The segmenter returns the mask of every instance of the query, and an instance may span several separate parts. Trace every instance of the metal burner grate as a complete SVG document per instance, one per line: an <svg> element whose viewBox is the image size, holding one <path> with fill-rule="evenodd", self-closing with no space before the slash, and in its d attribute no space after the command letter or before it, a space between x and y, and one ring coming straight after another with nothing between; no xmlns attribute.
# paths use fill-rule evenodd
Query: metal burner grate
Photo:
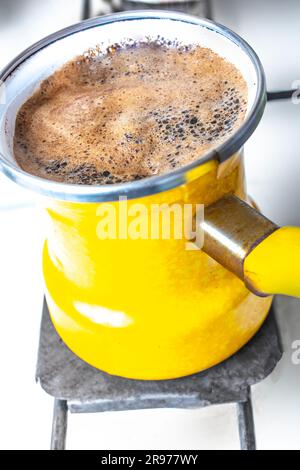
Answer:
<svg viewBox="0 0 300 470"><path fill-rule="evenodd" d="M162 10L164 9L186 13L210 19L212 18L212 13L211 0L134 0L102 0L102 10L95 12L98 15L123 11L151 9ZM92 4L91 0L84 0L83 4L82 19L89 19L92 15Z"/></svg>
<svg viewBox="0 0 300 470"><path fill-rule="evenodd" d="M241 449L255 449L255 437L250 387L268 376L274 368L282 355L282 350L275 320L272 310L260 330L251 341L233 356L217 366L203 372L179 379L155 381L132 380L110 375L91 367L70 351L57 334L50 319L46 303L44 303L41 328L36 377L45 391L55 398L51 449L64 450L67 430L67 418L68 410L72 413L83 413L154 408L175 408L192 409L217 404L236 403L237 407Z"/></svg>

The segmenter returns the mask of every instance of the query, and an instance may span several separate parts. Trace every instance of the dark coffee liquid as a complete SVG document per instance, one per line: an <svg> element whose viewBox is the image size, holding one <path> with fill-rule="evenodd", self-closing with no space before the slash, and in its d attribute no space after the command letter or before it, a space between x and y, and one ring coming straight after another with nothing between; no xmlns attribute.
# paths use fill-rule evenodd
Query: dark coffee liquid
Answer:
<svg viewBox="0 0 300 470"><path fill-rule="evenodd" d="M14 143L15 158L22 169L29 173L48 179L60 182L91 185L108 184L130 181L168 172L194 161L209 149L218 145L227 138L243 121L247 104L247 85L237 68L207 48L181 49L154 44L142 45L118 49L112 48L104 55L96 57L77 57L42 83L39 89L22 107L17 115Z"/></svg>

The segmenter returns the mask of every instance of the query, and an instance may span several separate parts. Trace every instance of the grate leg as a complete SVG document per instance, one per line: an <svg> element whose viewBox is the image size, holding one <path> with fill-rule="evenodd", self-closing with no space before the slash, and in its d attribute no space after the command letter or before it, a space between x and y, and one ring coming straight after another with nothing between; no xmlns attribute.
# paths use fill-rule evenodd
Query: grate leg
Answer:
<svg viewBox="0 0 300 470"><path fill-rule="evenodd" d="M249 389L249 393L247 401L237 403L237 412L239 429L240 443L241 450L256 450L255 428L254 425L253 413L251 396L251 392Z"/></svg>
<svg viewBox="0 0 300 470"><path fill-rule="evenodd" d="M85 20L90 18L91 12L91 7L90 0L83 0L82 15L82 20Z"/></svg>
<svg viewBox="0 0 300 470"><path fill-rule="evenodd" d="M53 420L52 426L51 445L51 450L65 450L66 439L67 427L67 411L68 413L67 405L67 401L58 399L55 399L54 403Z"/></svg>
<svg viewBox="0 0 300 470"><path fill-rule="evenodd" d="M211 0L205 0L204 3L204 8L205 14L204 12L204 17L211 20L213 19L212 9L212 5Z"/></svg>

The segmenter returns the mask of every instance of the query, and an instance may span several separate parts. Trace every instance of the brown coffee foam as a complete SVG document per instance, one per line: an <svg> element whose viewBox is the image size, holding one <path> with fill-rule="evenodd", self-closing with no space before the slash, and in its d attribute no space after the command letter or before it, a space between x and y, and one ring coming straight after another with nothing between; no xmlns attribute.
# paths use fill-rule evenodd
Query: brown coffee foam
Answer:
<svg viewBox="0 0 300 470"><path fill-rule="evenodd" d="M236 67L207 48L198 47L187 50L155 44L144 44L110 51L97 57L78 57L64 66L41 84L38 90L22 107L17 115L14 143L14 151L17 162L26 172L56 181L79 184L109 184L128 181L165 173L186 165L200 157L203 153L224 141L243 121L247 104L247 85Z"/></svg>

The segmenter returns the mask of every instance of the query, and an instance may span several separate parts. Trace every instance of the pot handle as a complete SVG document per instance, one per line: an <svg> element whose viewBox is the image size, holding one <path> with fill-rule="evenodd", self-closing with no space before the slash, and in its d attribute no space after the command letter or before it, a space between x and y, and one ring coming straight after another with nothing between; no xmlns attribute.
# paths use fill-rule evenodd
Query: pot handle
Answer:
<svg viewBox="0 0 300 470"><path fill-rule="evenodd" d="M300 297L300 227L279 227L261 214L245 202L235 196L231 195L219 200L205 209L204 218L201 223L201 228L204 233L204 244L202 248L209 255L244 281L247 288L256 294L262 296L274 294L282 294Z"/></svg>

